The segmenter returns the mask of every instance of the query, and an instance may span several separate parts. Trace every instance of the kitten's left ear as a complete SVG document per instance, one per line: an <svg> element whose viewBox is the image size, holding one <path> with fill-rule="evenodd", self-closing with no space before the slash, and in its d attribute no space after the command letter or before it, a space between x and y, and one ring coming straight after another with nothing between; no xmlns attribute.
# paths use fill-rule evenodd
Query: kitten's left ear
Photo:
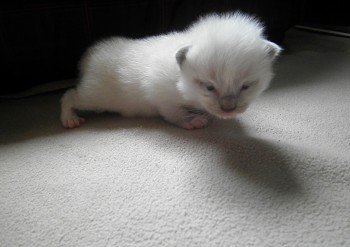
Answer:
<svg viewBox="0 0 350 247"><path fill-rule="evenodd" d="M178 64L181 66L185 60L186 58L187 53L190 47L191 46L187 46L185 47L184 47L178 50L175 56Z"/></svg>
<svg viewBox="0 0 350 247"><path fill-rule="evenodd" d="M282 48L276 44L267 40L265 40L265 50L266 50L269 57L274 60L281 52L282 50Z"/></svg>

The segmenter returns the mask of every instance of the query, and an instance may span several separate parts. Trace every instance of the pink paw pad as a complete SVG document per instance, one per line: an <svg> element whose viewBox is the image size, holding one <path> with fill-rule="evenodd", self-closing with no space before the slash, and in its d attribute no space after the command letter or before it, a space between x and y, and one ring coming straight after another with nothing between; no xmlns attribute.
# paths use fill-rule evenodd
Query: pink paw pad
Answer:
<svg viewBox="0 0 350 247"><path fill-rule="evenodd" d="M66 128L73 129L71 128L76 128L78 127L85 122L85 119L83 118L78 117L74 118L68 119L64 122L64 127Z"/></svg>
<svg viewBox="0 0 350 247"><path fill-rule="evenodd" d="M208 122L207 118L203 117L197 117L193 118L190 122L194 127L200 129L198 128L202 128L205 127L208 123Z"/></svg>
<svg viewBox="0 0 350 247"><path fill-rule="evenodd" d="M188 121L190 122L185 122L181 124L181 127L188 130L198 129L206 127L208 123L208 119L204 117L200 116L198 116Z"/></svg>
<svg viewBox="0 0 350 247"><path fill-rule="evenodd" d="M183 128L189 130L191 130L195 127L189 122L184 122L186 123L182 123L181 126Z"/></svg>

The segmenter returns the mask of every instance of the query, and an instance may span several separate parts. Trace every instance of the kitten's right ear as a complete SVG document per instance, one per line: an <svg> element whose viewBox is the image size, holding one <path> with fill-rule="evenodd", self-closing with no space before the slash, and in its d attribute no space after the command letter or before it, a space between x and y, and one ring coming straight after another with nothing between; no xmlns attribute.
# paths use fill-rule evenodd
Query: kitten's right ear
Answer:
<svg viewBox="0 0 350 247"><path fill-rule="evenodd" d="M281 53L282 49L281 47L276 44L270 41L266 40L265 41L265 48L269 57L273 60Z"/></svg>
<svg viewBox="0 0 350 247"><path fill-rule="evenodd" d="M178 50L175 56L176 58L177 63L181 66L185 60L186 58L186 56L190 47L191 46L188 46L184 47Z"/></svg>

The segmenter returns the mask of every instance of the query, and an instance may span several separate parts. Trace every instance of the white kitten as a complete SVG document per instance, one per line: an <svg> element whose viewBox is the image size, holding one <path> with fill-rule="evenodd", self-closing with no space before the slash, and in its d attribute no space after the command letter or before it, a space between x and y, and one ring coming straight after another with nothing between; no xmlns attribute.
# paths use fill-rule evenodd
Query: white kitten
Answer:
<svg viewBox="0 0 350 247"><path fill-rule="evenodd" d="M272 69L272 63L281 50L279 46L266 40L263 35L263 26L256 20L248 16L238 13L222 15L210 15L203 18L183 32L178 32L137 40L122 38L112 38L98 43L87 51L80 64L81 77L80 82L75 89L68 90L61 99L62 107L61 120L64 127L71 128L80 126L85 120L76 114L75 110L108 111L117 112L125 116L155 116L160 115L166 120L185 129L203 128L207 125L209 116L213 115L219 118L232 118L238 113L244 112L252 101L267 88L273 76Z"/></svg>

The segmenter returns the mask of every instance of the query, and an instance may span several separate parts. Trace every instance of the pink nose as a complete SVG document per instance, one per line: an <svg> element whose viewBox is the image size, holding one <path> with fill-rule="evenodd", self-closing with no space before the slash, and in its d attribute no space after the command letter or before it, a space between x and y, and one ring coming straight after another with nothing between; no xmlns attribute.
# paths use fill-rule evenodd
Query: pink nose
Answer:
<svg viewBox="0 0 350 247"><path fill-rule="evenodd" d="M220 109L225 112L231 112L235 110L237 106L235 97L231 96L225 96L227 97L220 98L219 101Z"/></svg>

